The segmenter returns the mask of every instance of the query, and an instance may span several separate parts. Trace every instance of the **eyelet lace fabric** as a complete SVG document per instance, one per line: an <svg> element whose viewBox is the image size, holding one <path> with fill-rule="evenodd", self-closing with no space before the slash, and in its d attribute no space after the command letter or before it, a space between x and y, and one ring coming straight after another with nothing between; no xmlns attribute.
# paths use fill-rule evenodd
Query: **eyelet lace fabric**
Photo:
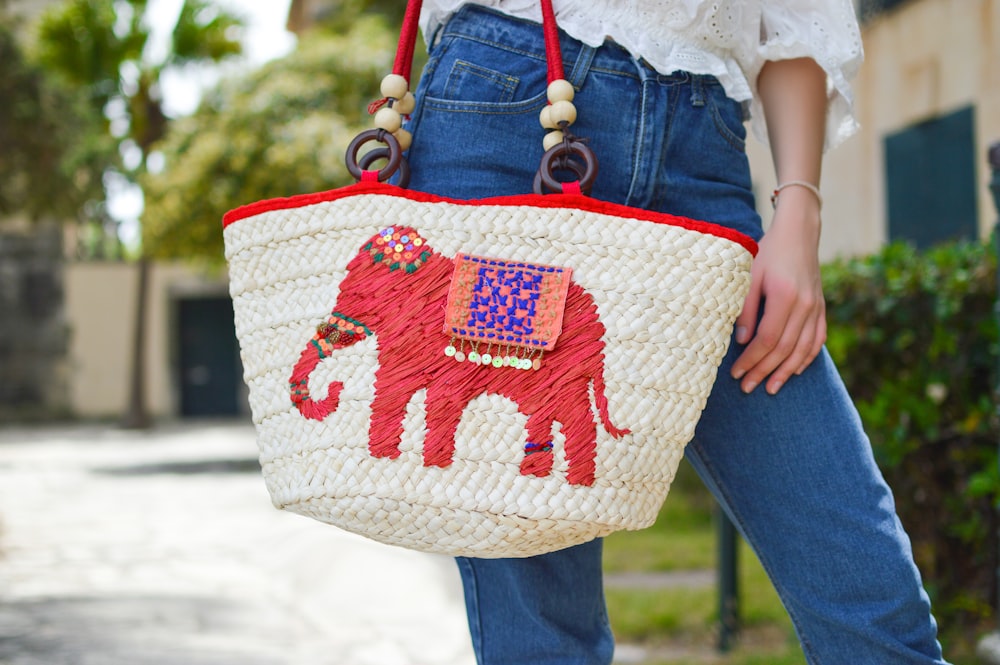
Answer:
<svg viewBox="0 0 1000 665"><path fill-rule="evenodd" d="M617 0L553 0L557 22L569 35L593 47L612 39L664 75L679 70L716 76L732 99L750 104L751 128L756 136L766 142L766 128L756 86L757 76L766 61L810 56L825 70L828 78L828 109L826 147L830 149L857 130L851 83L863 59L863 46L852 0L633 0L625 4ZM512 16L542 21L538 0L425 0L421 20L425 36L429 34L463 4L476 4L492 8Z"/></svg>

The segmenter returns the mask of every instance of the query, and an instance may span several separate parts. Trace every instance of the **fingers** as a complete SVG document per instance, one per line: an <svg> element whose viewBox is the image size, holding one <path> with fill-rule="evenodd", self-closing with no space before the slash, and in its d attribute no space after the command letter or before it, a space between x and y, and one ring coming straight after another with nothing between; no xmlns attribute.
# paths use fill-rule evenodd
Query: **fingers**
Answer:
<svg viewBox="0 0 1000 665"><path fill-rule="evenodd" d="M760 280L753 280L749 291L745 299L742 310L735 322L735 338L738 344L747 344L753 337L756 331L756 327L761 298Z"/></svg>
<svg viewBox="0 0 1000 665"><path fill-rule="evenodd" d="M825 312L825 303L823 303L823 307L817 318L812 348L804 360L796 370L794 374L799 375L808 367L819 354L827 339L827 328Z"/></svg>
<svg viewBox="0 0 1000 665"><path fill-rule="evenodd" d="M808 322L804 322L797 337L794 332L796 321L790 320L779 343L770 354L766 355L758 369L766 375L765 390L772 395L777 394L787 381L806 361L812 349L815 332L815 325Z"/></svg>
<svg viewBox="0 0 1000 665"><path fill-rule="evenodd" d="M733 365L732 376L739 381L743 392L750 393L763 383L768 394L776 394L793 375L803 372L819 353L826 337L825 306L821 297L811 293L771 292L763 314L749 343Z"/></svg>

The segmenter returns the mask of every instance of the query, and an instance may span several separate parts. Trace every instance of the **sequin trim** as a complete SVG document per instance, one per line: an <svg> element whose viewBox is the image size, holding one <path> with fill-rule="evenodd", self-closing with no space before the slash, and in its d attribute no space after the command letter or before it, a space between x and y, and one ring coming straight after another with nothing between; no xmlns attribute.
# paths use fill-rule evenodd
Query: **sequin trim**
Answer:
<svg viewBox="0 0 1000 665"><path fill-rule="evenodd" d="M425 240L414 231L389 227L382 230L372 241L365 245L363 249L372 256L373 262L386 264L392 271L401 269L408 273L413 273L431 257L431 251L426 247Z"/></svg>

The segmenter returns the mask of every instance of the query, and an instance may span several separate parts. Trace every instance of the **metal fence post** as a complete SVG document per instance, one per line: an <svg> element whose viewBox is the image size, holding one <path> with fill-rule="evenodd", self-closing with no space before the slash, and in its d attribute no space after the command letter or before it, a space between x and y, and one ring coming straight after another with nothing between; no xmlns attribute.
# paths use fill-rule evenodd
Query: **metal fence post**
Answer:
<svg viewBox="0 0 1000 665"><path fill-rule="evenodd" d="M991 181L989 186L993 196L994 204L998 214L997 220L994 227L994 240L999 257L1000 255L1000 140L992 144L988 150L988 160L992 173ZM1000 566L998 566L997 573L997 619L1000 623ZM998 299L996 307L997 315L1000 319L1000 270L998 270L997 280L998 288ZM997 535L997 546L1000 551L1000 531ZM998 383L996 395L1000 396L1000 383ZM1000 401L997 405L998 412L1000 412ZM998 369L1000 369L1000 358L998 358ZM998 373L998 382L1000 382L1000 373Z"/></svg>
<svg viewBox="0 0 1000 665"><path fill-rule="evenodd" d="M718 589L719 595L718 604L720 629L718 647L719 651L726 652L731 649L739 629L738 574L738 536L735 526L721 507L717 507L718 525Z"/></svg>

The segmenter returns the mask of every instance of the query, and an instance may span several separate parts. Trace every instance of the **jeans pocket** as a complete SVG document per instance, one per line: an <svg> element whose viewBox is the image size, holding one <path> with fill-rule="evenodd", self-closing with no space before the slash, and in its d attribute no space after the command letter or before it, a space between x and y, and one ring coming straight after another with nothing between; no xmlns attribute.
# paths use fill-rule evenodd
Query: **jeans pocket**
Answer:
<svg viewBox="0 0 1000 665"><path fill-rule="evenodd" d="M407 125L414 137L408 156L412 174L410 185L413 189L463 199L526 193L530 191L534 175L541 157L544 132L538 121L538 113L546 102L546 69L544 60L523 53L511 47L483 40L445 34L437 44L416 92L417 106Z"/></svg>
<svg viewBox="0 0 1000 665"><path fill-rule="evenodd" d="M445 84L444 95L446 99L460 99L471 95L474 99L489 103L507 104L513 99L519 83L518 77L508 75L477 64L457 59L452 65Z"/></svg>
<svg viewBox="0 0 1000 665"><path fill-rule="evenodd" d="M423 103L429 110L490 114L516 114L540 110L546 101L546 61L499 44L458 36L446 35L438 46L434 74L423 91Z"/></svg>

